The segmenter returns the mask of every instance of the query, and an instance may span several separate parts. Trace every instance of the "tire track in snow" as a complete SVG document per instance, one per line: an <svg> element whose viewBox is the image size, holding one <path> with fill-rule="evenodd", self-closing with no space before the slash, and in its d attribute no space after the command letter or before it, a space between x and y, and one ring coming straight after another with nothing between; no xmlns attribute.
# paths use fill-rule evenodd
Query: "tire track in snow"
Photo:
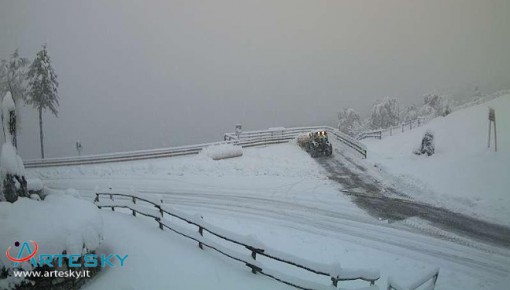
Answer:
<svg viewBox="0 0 510 290"><path fill-rule="evenodd" d="M331 158L317 158L316 160L327 172L330 179L337 182L345 188L354 188L364 191L360 193L353 191L346 190L353 198L353 202L369 214L377 218L395 221L401 221L413 217L417 217L429 222L434 226L445 231L468 237L482 242L510 249L510 228L500 225L476 219L469 216L453 212L447 209L408 199L406 194L382 184L369 174L367 168L363 167L357 159L349 157L348 154L335 149L335 155Z"/></svg>

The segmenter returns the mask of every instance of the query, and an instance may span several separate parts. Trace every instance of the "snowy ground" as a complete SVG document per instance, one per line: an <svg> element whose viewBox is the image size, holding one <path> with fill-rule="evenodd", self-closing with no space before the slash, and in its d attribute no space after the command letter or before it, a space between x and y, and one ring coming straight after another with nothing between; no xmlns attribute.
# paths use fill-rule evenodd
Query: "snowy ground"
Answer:
<svg viewBox="0 0 510 290"><path fill-rule="evenodd" d="M510 95L505 95L487 103L457 111L443 118L434 119L422 127L380 140L368 140L364 141L368 148L368 161L375 165L381 170L380 174L401 187L407 186L404 191L416 199L449 208L455 211L505 225L510 226L510 153ZM413 155L412 151L419 145L426 130L434 132L436 151L435 155L429 157ZM487 149L488 125L488 106L496 109L498 140L498 153L494 152L494 147Z"/></svg>
<svg viewBox="0 0 510 290"><path fill-rule="evenodd" d="M133 191L154 195L177 208L192 213L200 213L210 223L238 233L254 235L271 248L314 261L326 263L334 262L353 268L375 268L381 270L380 288L384 290L387 277L391 275L405 282L410 282L421 274L437 266L442 268L436 289L507 289L496 285L507 281L510 268L510 251L457 237L450 239L439 239L426 233L437 230L419 220L391 223L371 217L352 203L349 197L342 194L338 184L328 179L324 169L293 143L245 149L242 157L215 161L204 155L100 165L34 169L29 170L30 175L43 179L46 186L55 189L76 188L84 198L92 200L94 191L128 192ZM216 262L197 249L195 244L189 241L174 242L174 236L169 233L161 233L154 222L143 226L142 219L104 210L105 238L106 246L124 251L136 258L129 271L110 270L90 284L88 289L102 289L108 284L120 289L161 288L162 283L178 280L174 289L187 289L204 288L196 278L180 279L178 277L190 277L189 267L201 263L203 256L205 266ZM265 284L265 278L251 276L244 265L233 265L229 271L204 266L204 280L223 289L235 289L251 287L258 289L276 289L275 283ZM160 264L149 257L159 255L165 247L175 247L177 251L169 251L164 262L165 271L153 268L146 278L135 273L146 273L147 264ZM236 281L241 278L233 274L248 275L245 286L239 287ZM179 255L182 246L191 263ZM354 282L344 286L361 287L367 284ZM417 224L428 231L417 230ZM410 221L416 226L411 228L407 226ZM221 257L217 263L227 263Z"/></svg>

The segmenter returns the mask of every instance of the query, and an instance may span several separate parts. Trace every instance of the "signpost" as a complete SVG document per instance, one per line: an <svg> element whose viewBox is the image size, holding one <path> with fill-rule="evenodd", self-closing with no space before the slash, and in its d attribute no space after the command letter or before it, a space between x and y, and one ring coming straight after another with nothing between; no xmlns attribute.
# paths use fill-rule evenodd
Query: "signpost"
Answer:
<svg viewBox="0 0 510 290"><path fill-rule="evenodd" d="M82 146L81 142L79 141L77 141L76 144L76 149L78 153L79 156L81 156Z"/></svg>
<svg viewBox="0 0 510 290"><path fill-rule="evenodd" d="M494 136L495 152L497 152L497 135L496 126L495 109L491 108L489 108L489 117L488 115L489 123L488 142L488 148L490 148L491 134L491 125L494 124Z"/></svg>

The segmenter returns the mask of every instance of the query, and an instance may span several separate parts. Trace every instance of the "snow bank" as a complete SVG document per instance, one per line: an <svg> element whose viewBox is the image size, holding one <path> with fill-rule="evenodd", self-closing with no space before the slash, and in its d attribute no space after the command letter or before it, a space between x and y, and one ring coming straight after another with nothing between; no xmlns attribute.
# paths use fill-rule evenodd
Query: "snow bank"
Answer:
<svg viewBox="0 0 510 290"><path fill-rule="evenodd" d="M229 158L238 157L243 155L242 147L240 146L236 146L232 144L218 144L220 145L215 145L209 146L205 148L201 151L201 154L204 154L214 160L217 160Z"/></svg>
<svg viewBox="0 0 510 290"><path fill-rule="evenodd" d="M10 173L8 174L23 176L25 170L22 159L17 155L16 150L12 144L8 143L4 143L1 150L0 157L0 167L3 174Z"/></svg>
<svg viewBox="0 0 510 290"><path fill-rule="evenodd" d="M38 178L31 178L27 179L27 189L30 191L42 191L44 186L42 181Z"/></svg>
<svg viewBox="0 0 510 290"><path fill-rule="evenodd" d="M68 195L48 195L43 201L36 201L26 198L20 198L14 203L0 202L0 249L6 249L11 246L11 255L17 255L16 241L22 242L33 240L39 245L39 251L35 257L37 261L40 254L59 254L65 251L68 254L83 254L97 249L102 239L103 222L99 211L96 206L87 201L81 200ZM1 254L0 259L0 264L9 268L13 267L13 262L7 259L6 255ZM27 270L32 268L31 263L21 263L20 266ZM3 285L6 281L0 280L0 289Z"/></svg>
<svg viewBox="0 0 510 290"><path fill-rule="evenodd" d="M396 182L397 186L406 183L415 188L407 193L425 201L439 204L467 214L474 214L480 217L504 224L508 224L510 220L510 195L508 195L510 167L510 95L505 95L486 103L456 111L445 117L439 117L432 120L425 126L391 137L380 140L364 140L369 152L368 159L384 171L388 172L397 178ZM426 130L434 131L435 154L429 157L417 156L412 153L413 149L419 144ZM488 107L495 108L498 134L498 153L494 152L494 147L487 149L488 119Z"/></svg>

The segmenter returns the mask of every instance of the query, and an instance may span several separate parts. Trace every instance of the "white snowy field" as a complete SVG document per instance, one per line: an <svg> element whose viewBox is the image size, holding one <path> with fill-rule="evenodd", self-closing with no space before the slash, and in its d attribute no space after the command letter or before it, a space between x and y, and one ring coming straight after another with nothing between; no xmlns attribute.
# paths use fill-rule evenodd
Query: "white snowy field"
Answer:
<svg viewBox="0 0 510 290"><path fill-rule="evenodd" d="M434 119L422 127L393 136L386 137L381 140L365 140L368 150L368 161L377 166L385 177L398 187L402 188L404 184L409 187L402 189L414 198L433 204L449 208L455 211L505 225L510 226L510 95L505 95L489 102L457 111L447 116ZM431 130L434 134L435 154L429 157L416 155L411 152L419 145L426 130ZM488 107L496 109L498 152L494 152L494 143L491 139L491 149L488 148Z"/></svg>
<svg viewBox="0 0 510 290"><path fill-rule="evenodd" d="M215 161L204 154L192 156L98 165L33 169L28 170L31 176L41 178L49 189L75 188L84 199L92 200L96 191L128 192L135 191L162 199L164 203L193 214L199 213L210 223L240 234L254 235L270 248L320 263L338 263L347 268L374 268L381 270L381 278L377 284L383 290L390 275L408 284L430 269L441 267L437 289L506 289L502 283L509 282L510 254L508 250L485 245L446 233L419 220L409 220L391 223L373 218L357 207L339 191L339 185L327 179L325 171L306 153L293 143L263 147L244 149L242 157ZM117 289L161 288L162 283L169 283L177 266L185 272L175 276L190 277L187 259L178 253L181 245L187 248L181 252L188 254L188 243L192 265L201 262L198 258L204 255L192 241L184 240L175 245L172 233L159 231L156 222L104 210L105 246L133 255L135 261L128 272L121 269L104 271L87 289L102 289L107 286ZM248 288L252 286L237 287L238 276L228 277L228 271L210 269L204 276L204 280L213 279L210 283L224 289ZM230 272L250 276L246 281L256 289L277 289L275 285L251 281L266 278L252 277L247 266L236 264ZM202 284L190 278L180 280L174 289L195 289ZM175 247L176 251L168 251L168 257L176 261L160 263L157 250L166 247ZM164 265L164 270L151 267L157 274L137 275L146 271L147 264ZM366 282L350 282L341 287L355 288L367 286ZM205 265L215 262L207 255ZM213 257L218 259L217 263L230 263L219 257ZM279 269L293 275L292 269ZM206 271L210 266L200 269Z"/></svg>
<svg viewBox="0 0 510 290"><path fill-rule="evenodd" d="M104 239L99 254L121 253L129 255L125 262L125 266L121 268L105 268L90 282L81 289L87 290L112 289L171 289L175 290L194 289L256 289L294 289L269 278L259 275L253 275L248 268L242 264L224 258L211 250L200 250L197 244L167 232L162 232L154 221L121 213L104 210L102 214L104 223Z"/></svg>

